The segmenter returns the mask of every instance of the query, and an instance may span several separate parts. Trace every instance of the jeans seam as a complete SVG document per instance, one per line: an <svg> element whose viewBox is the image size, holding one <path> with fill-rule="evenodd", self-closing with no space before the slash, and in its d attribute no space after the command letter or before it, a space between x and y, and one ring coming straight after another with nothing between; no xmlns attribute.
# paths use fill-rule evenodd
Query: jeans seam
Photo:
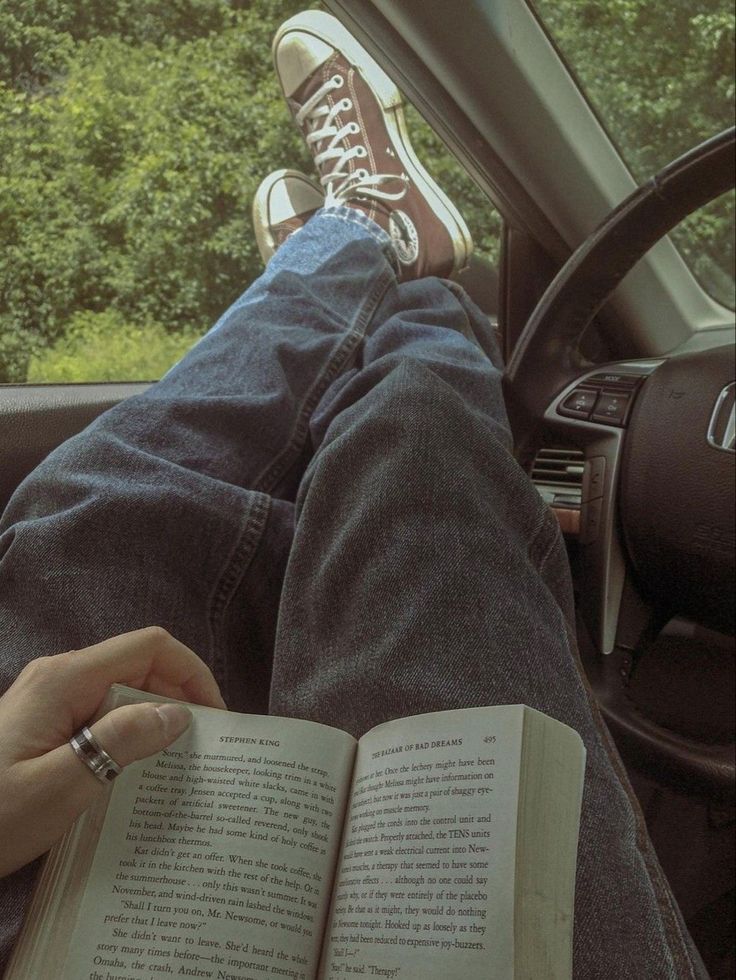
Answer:
<svg viewBox="0 0 736 980"><path fill-rule="evenodd" d="M271 503L270 497L262 493L257 493L252 507L249 512L233 547L214 586L209 603L208 628L210 635L212 670L220 686L227 687L227 659L219 641L226 609L237 587L253 558L267 522Z"/></svg>
<svg viewBox="0 0 736 980"><path fill-rule="evenodd" d="M663 937L675 965L680 957L671 944L675 937L686 959L690 977L695 980L695 972L686 941L673 906L667 883L663 882L661 873L657 867L651 865L643 837L647 837L646 825L642 817L638 801L629 789L628 776L624 767L620 764L617 750L600 711L597 700L590 686L574 642L574 627L570 623L566 627L567 642L590 705L592 719L605 748L613 769L617 776L623 792L631 805L636 828L636 849L647 877L658 908ZM541 576L559 537L555 532L547 540L542 533L548 528L552 529L545 514L530 543L528 554ZM563 610L558 607L562 620L567 623Z"/></svg>
<svg viewBox="0 0 736 980"><path fill-rule="evenodd" d="M557 542L558 538L554 528L550 523L548 514L545 509L541 514L538 526L534 531L528 547L529 558L541 576L554 546ZM548 529L554 532L549 536L544 534Z"/></svg>
<svg viewBox="0 0 736 980"><path fill-rule="evenodd" d="M271 493L279 480L284 476L299 456L305 443L309 429L308 422L324 393L332 382L349 364L364 336L367 327L384 294L395 277L393 272L388 266L377 279L372 288L363 301L351 325L308 391L300 407L288 441L284 447L254 481L253 490L267 494Z"/></svg>
<svg viewBox="0 0 736 980"><path fill-rule="evenodd" d="M540 539L547 526L545 521L542 526L538 529L532 542L529 549L530 560L532 561L541 577L554 547L557 543L557 534L552 534L550 538L542 541L543 547L540 547Z"/></svg>
<svg viewBox="0 0 736 980"><path fill-rule="evenodd" d="M623 792L631 807L636 832L635 841L635 850L639 858L654 899L654 905L658 911L662 937L675 968L682 955L686 959L690 977L696 980L696 975L686 939L679 925L677 914L672 904L668 885L659 867L651 864L649 850L653 849L638 799L630 785L627 772L609 729L602 715L599 703L588 678L579 653L574 628L570 625L566 625L567 642L587 699L592 721ZM673 947L673 939L679 940L679 951ZM566 624L565 618L560 609L560 615Z"/></svg>
<svg viewBox="0 0 736 980"><path fill-rule="evenodd" d="M696 980L696 976L693 963L691 958L686 939L681 929L676 909L673 905L669 885L665 882L665 886L663 890L663 894L667 904L673 926L682 946L690 976L692 980ZM667 926L663 923L665 934L668 932ZM659 873L656 877L660 878Z"/></svg>
<svg viewBox="0 0 736 980"><path fill-rule="evenodd" d="M349 224L356 225L368 233L380 246L391 246L390 236L378 225L364 213L353 208L341 206L323 208L323 216L339 220Z"/></svg>

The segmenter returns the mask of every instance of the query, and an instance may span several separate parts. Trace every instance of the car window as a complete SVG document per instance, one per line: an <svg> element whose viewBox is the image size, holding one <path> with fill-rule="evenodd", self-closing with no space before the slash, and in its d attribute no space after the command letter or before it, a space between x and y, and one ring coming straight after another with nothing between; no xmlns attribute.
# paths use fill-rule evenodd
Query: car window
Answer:
<svg viewBox="0 0 736 980"><path fill-rule="evenodd" d="M312 172L311 162L283 103L271 64L270 41L280 22L308 5L302 0L181 0L176 5L143 0L111 0L104 4L75 0L38 4L9 0L0 10L0 382L66 382L157 379L201 336L262 268L251 225L250 205L259 182L272 170L287 166ZM500 220L415 112L410 119L418 150L466 214L482 255L496 257Z"/></svg>
<svg viewBox="0 0 736 980"><path fill-rule="evenodd" d="M703 0L695 5L686 0L529 0L543 20L639 183L693 146L734 124L734 10L732 0ZM700 283L719 301L734 308L734 195L730 192L690 217L671 234Z"/></svg>

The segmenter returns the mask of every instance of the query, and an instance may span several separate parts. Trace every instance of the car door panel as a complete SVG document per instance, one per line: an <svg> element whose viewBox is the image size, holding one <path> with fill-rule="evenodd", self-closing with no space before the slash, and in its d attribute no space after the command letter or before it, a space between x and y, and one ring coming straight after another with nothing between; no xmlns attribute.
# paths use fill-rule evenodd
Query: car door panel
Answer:
<svg viewBox="0 0 736 980"><path fill-rule="evenodd" d="M57 446L86 427L98 415L124 399L146 390L148 383L97 383L99 384L0 385L0 514L21 481Z"/></svg>

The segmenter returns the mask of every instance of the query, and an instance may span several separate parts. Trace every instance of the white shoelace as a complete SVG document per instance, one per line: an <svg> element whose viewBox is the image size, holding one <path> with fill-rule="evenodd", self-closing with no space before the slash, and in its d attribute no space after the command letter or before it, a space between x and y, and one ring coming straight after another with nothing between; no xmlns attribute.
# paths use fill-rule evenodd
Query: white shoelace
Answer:
<svg viewBox="0 0 736 980"><path fill-rule="evenodd" d="M361 131L357 123L350 122L338 128L336 116L353 108L352 100L345 98L330 107L326 99L329 93L344 86L344 78L337 73L319 88L304 104L296 114L296 123L302 127L306 121L308 129L306 140L308 145L315 153L314 159L318 168L328 161L335 161L332 169L321 177L321 183L326 192L325 206L335 205L357 197L371 198L381 201L398 201L406 194L409 181L405 175L385 174L371 174L363 167L350 172L346 167L352 159L368 157L367 148L361 144L348 148L343 142L348 135L358 135ZM381 189L381 185L402 180L406 185L400 191L391 193Z"/></svg>

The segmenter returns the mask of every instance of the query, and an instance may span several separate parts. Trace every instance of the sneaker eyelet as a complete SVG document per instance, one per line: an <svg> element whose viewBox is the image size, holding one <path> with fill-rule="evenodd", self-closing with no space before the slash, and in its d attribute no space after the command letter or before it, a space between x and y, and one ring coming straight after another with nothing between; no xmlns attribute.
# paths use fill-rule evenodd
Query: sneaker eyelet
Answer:
<svg viewBox="0 0 736 980"><path fill-rule="evenodd" d="M334 74L331 79L331 83L334 88L341 88L344 84L344 77L338 74Z"/></svg>
<svg viewBox="0 0 736 980"><path fill-rule="evenodd" d="M346 98L341 101L340 106L340 111L348 111L353 108L353 104L351 100Z"/></svg>
<svg viewBox="0 0 736 980"><path fill-rule="evenodd" d="M359 168L354 172L356 177L361 180L365 179L369 177L369 172L363 168Z"/></svg>
<svg viewBox="0 0 736 980"><path fill-rule="evenodd" d="M360 145L355 148L355 154L357 157L364 158L368 156L367 150L364 146Z"/></svg>
<svg viewBox="0 0 736 980"><path fill-rule="evenodd" d="M348 125L348 132L351 134L360 134L360 126L355 122L350 122Z"/></svg>

